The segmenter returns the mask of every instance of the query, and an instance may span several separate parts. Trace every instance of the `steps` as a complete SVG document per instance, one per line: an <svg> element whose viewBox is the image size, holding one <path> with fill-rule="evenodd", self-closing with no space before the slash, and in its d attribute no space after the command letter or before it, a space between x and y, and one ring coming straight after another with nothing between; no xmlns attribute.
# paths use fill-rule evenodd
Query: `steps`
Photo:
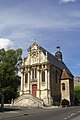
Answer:
<svg viewBox="0 0 80 120"><path fill-rule="evenodd" d="M17 106L26 107L43 107L43 101L40 99L29 94L25 94L15 99L14 102L13 106Z"/></svg>

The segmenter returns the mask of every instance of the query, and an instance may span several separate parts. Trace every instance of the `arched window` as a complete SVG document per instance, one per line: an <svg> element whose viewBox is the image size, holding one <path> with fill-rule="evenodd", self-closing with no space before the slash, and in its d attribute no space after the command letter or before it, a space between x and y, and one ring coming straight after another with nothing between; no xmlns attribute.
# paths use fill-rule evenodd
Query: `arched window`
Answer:
<svg viewBox="0 0 80 120"><path fill-rule="evenodd" d="M55 74L55 80L57 84L58 81L58 71L56 69Z"/></svg>
<svg viewBox="0 0 80 120"><path fill-rule="evenodd" d="M65 83L62 83L62 90L65 90Z"/></svg>
<svg viewBox="0 0 80 120"><path fill-rule="evenodd" d="M28 74L26 72L25 77L25 83L28 83Z"/></svg>
<svg viewBox="0 0 80 120"><path fill-rule="evenodd" d="M42 82L45 82L45 71L42 71Z"/></svg>
<svg viewBox="0 0 80 120"><path fill-rule="evenodd" d="M37 78L37 68L32 68L32 78L33 80Z"/></svg>

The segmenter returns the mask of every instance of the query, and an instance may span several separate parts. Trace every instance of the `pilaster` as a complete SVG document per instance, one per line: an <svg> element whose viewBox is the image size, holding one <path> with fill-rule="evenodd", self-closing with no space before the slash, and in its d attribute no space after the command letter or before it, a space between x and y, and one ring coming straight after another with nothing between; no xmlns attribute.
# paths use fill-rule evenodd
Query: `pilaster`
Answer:
<svg viewBox="0 0 80 120"><path fill-rule="evenodd" d="M38 65L37 70L37 97L41 98L40 97L40 70Z"/></svg>
<svg viewBox="0 0 80 120"><path fill-rule="evenodd" d="M30 93L30 68L28 68L28 84L27 88Z"/></svg>
<svg viewBox="0 0 80 120"><path fill-rule="evenodd" d="M46 89L48 89L47 86L48 88L48 83L47 72L47 67L45 70L45 81Z"/></svg>
<svg viewBox="0 0 80 120"><path fill-rule="evenodd" d="M48 82L47 80L48 84L48 88L50 91L50 69L48 67L47 73L48 71L47 76Z"/></svg>
<svg viewBox="0 0 80 120"><path fill-rule="evenodd" d="M22 68L21 73L21 88L20 95L22 95L24 91L24 73Z"/></svg>

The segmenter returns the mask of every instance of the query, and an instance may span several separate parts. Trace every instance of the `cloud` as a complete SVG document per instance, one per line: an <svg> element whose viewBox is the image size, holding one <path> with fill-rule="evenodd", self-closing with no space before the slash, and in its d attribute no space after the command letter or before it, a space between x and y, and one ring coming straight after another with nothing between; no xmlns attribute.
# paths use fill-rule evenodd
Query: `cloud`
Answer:
<svg viewBox="0 0 80 120"><path fill-rule="evenodd" d="M13 45L13 42L11 40L3 38L0 38L0 49L4 48L6 50L10 49Z"/></svg>
<svg viewBox="0 0 80 120"><path fill-rule="evenodd" d="M60 0L59 2L60 4L63 3L75 2L77 0Z"/></svg>
<svg viewBox="0 0 80 120"><path fill-rule="evenodd" d="M42 11L40 6L34 8L34 6L30 8L26 3L26 7L21 4L21 6L19 6L15 7L15 6L7 8L8 9L3 8L1 11L1 8L0 7L1 12L0 10L0 34L2 34L5 32L5 34L9 33L9 35L11 35L16 38L21 38L22 40L25 36L26 38L26 34L23 33L24 29L43 29L50 28L55 29L55 30L60 28L61 29L75 28L75 26L80 27L80 20L79 22L77 18L75 21L72 17L73 16L68 16L69 12L70 12L71 8L66 10L66 7L65 9L60 11L58 8L59 7L53 7L52 4L50 8L50 5L47 10L45 7L42 7ZM58 0L62 3L74 2L77 0ZM67 12L68 14L65 13ZM2 36L4 35L0 35ZM73 9L72 10L73 12ZM51 13L53 14L50 14ZM8 31L9 30L11 31Z"/></svg>

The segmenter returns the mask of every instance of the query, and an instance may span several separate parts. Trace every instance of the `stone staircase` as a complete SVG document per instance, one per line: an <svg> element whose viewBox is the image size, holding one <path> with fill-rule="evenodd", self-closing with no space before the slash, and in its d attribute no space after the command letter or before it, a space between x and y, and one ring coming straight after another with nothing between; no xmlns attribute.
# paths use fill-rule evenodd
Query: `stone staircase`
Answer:
<svg viewBox="0 0 80 120"><path fill-rule="evenodd" d="M43 101L40 99L29 94L25 94L15 99L14 102L13 106L27 107L43 107Z"/></svg>

